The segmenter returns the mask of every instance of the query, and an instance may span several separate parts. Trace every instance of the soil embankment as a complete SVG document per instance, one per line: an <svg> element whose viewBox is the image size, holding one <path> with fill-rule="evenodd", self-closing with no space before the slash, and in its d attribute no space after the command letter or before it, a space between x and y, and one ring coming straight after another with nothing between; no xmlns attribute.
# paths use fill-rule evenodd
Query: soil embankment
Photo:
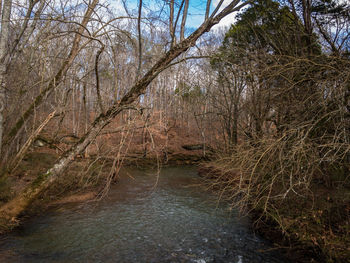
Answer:
<svg viewBox="0 0 350 263"><path fill-rule="evenodd" d="M281 202L274 202L275 208L278 213L278 221L274 215L265 213L262 209L248 209L250 215L254 220L253 228L260 234L274 243L276 248L285 253L294 262L350 262L350 251L349 247L350 241L350 203L349 188L328 187L320 182L314 182L310 187L313 198L306 198L302 196L292 195ZM208 185L212 184L212 189L221 191L217 189L214 182L218 182L218 180L227 180L234 181L232 178L228 179L229 176L233 177L238 176L233 173L230 175L221 171L219 167L211 166L204 166L199 168L199 172L202 177L207 178ZM233 188L236 186L232 185L229 187ZM225 198L225 194L220 198Z"/></svg>

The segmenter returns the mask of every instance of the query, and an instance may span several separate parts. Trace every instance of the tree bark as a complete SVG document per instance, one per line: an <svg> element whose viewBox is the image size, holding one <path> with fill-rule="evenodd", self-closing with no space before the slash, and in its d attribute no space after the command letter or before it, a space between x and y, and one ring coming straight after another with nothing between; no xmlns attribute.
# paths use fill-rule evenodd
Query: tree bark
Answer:
<svg viewBox="0 0 350 263"><path fill-rule="evenodd" d="M136 81L138 80L141 74L142 60L142 40L141 25L142 7L143 3L142 0L139 0L138 18L137 24L138 36L138 64L136 76Z"/></svg>
<svg viewBox="0 0 350 263"><path fill-rule="evenodd" d="M187 16L189 5L189 0L185 0L185 5L182 18L180 33L180 41L183 41L184 39L185 32L185 28Z"/></svg>
<svg viewBox="0 0 350 263"><path fill-rule="evenodd" d="M171 38L171 49L174 46L175 42L175 36L174 19L174 0L170 0L170 7L169 24L169 30Z"/></svg>
<svg viewBox="0 0 350 263"><path fill-rule="evenodd" d="M5 95L6 88L5 77L6 73L7 63L8 52L7 45L9 37L10 18L11 16L12 0L4 0L4 6L2 12L1 26L0 45L0 157L1 155L3 142L4 126L4 111L6 103L6 93ZM1 5L0 8L1 10Z"/></svg>

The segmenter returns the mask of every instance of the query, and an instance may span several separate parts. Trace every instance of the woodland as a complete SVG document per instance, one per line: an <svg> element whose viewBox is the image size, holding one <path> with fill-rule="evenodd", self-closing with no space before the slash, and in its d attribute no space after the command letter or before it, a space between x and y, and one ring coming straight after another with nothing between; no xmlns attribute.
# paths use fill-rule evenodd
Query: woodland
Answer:
<svg viewBox="0 0 350 263"><path fill-rule="evenodd" d="M6 232L18 225L23 215L70 194L98 189L96 198L103 199L112 183L118 183L119 169L125 165L137 166L175 164L196 164L208 190L217 193L219 199L228 202L231 207L255 218L254 228L298 262L350 262L350 177L350 3L339 0L253 0L210 1L168 0L164 1L128 0L113 1L101 0L76 1L54 0L1 0L0 67L0 231ZM232 21L230 26L218 27L228 16Z"/></svg>

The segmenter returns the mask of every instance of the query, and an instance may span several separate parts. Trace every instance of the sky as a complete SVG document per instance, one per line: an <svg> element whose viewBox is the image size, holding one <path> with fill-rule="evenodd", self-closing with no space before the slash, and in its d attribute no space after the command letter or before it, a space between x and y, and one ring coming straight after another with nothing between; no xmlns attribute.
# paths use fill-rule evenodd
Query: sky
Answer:
<svg viewBox="0 0 350 263"><path fill-rule="evenodd" d="M206 1L204 0L190 0L190 3L191 7L189 11L188 24L189 27L198 27L201 23L203 20L203 15L205 11L206 5ZM224 27L229 27L235 21L235 17L236 13L233 13L222 19L220 23L213 28ZM212 12L219 2L219 0L212 0L211 12ZM231 1L229 0L224 0L221 10L228 5Z"/></svg>
<svg viewBox="0 0 350 263"><path fill-rule="evenodd" d="M196 28L203 22L206 6L206 0L190 0L190 5L188 13L187 24L186 26L189 28ZM234 13L224 18L218 25L213 28L225 27L229 27L234 21L235 13ZM124 13L122 2L121 0L110 0L110 3L113 8L119 12ZM127 0L127 4L130 9L136 10L137 6L138 0ZM155 0L143 0L150 8L153 4L155 6L162 2ZM219 2L221 0L212 0L211 11L213 11ZM221 9L227 6L230 2L230 0L224 0L224 3ZM189 30L192 31L194 30Z"/></svg>

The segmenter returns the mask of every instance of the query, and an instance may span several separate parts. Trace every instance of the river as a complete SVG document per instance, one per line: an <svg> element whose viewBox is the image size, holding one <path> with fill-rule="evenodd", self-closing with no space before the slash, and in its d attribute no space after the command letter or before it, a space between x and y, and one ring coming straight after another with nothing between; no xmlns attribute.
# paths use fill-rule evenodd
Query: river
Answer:
<svg viewBox="0 0 350 263"><path fill-rule="evenodd" d="M264 262L288 262L272 248L269 243L253 233L250 228L248 219L238 217L237 213L229 210L227 204L216 202L216 196L200 188L201 180L194 167L168 167L162 169L158 177L154 170L127 169L122 171L118 184L112 186L107 197L99 202L78 203L60 206L49 210L45 214L26 221L22 227L8 235L0 237L0 262L126 262L189 262L198 263L221 262L247 263Z"/></svg>

